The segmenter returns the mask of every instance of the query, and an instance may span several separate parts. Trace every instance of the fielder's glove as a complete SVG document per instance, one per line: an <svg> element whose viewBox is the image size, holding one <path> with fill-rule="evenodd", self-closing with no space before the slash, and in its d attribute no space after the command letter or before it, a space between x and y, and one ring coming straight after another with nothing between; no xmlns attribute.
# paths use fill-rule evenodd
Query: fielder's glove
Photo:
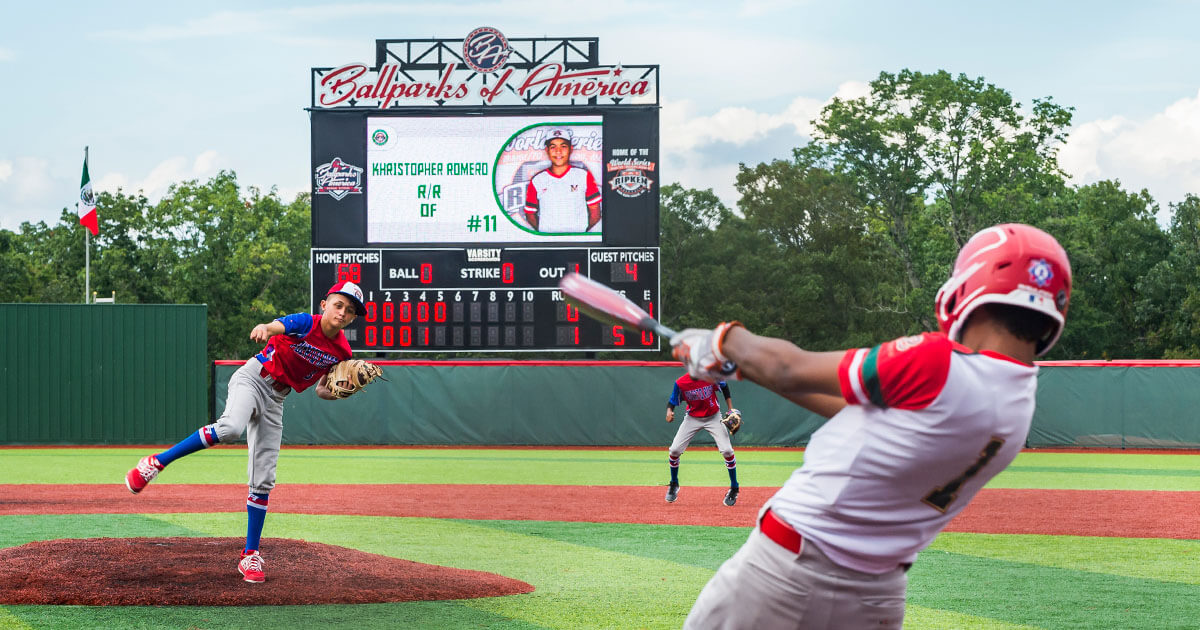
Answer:
<svg viewBox="0 0 1200 630"><path fill-rule="evenodd" d="M711 382L716 382L741 378L737 365L722 354L720 346L726 334L734 327L743 327L739 321L720 323L714 330L694 329L686 329L670 339L673 356L682 362L690 375L694 378Z"/></svg>
<svg viewBox="0 0 1200 630"><path fill-rule="evenodd" d="M338 362L328 372L326 382L328 388L336 399L346 398L356 393L378 378L384 380L382 368L375 364L363 360L354 359Z"/></svg>
<svg viewBox="0 0 1200 630"><path fill-rule="evenodd" d="M731 436L735 434L742 427L742 421L741 412L736 409L731 409L729 413L725 415L722 422L728 430Z"/></svg>

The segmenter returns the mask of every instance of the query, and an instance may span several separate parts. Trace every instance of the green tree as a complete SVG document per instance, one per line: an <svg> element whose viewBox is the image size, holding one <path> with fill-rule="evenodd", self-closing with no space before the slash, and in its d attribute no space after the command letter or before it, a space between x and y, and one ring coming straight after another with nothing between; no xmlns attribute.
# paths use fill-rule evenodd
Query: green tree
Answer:
<svg viewBox="0 0 1200 630"><path fill-rule="evenodd" d="M1155 333L1161 329L1161 321L1147 320L1148 312L1138 298L1146 274L1168 258L1170 247L1167 236L1155 220L1159 208L1146 190L1134 193L1123 191L1117 182L1103 181L1081 187L1063 198L1053 217L1043 227L1058 239L1066 250L1072 264L1073 282L1067 325L1058 345L1047 358L1105 359L1161 357L1161 341Z"/></svg>
<svg viewBox="0 0 1200 630"><path fill-rule="evenodd" d="M0 230L0 303L28 301L30 296L34 291L34 266L25 248L24 240L21 235L7 230Z"/></svg>
<svg viewBox="0 0 1200 630"><path fill-rule="evenodd" d="M1140 326L1145 328L1151 345L1163 348L1163 358L1192 359L1200 358L1200 197L1190 193L1183 202L1171 205L1172 217L1167 234L1169 254L1148 269L1138 284L1135 299L1135 316Z"/></svg>
<svg viewBox="0 0 1200 630"><path fill-rule="evenodd" d="M1066 188L1055 157L1071 119L1070 110L1057 106L1049 99L1035 100L1027 115L1009 93L979 78L953 77L943 70L929 75L904 69L897 74L883 73L870 84L870 95L852 100L834 99L816 122L816 137L808 150L825 161L827 168L851 177L865 201L864 206L909 284L906 303L897 308L911 313L923 329L933 325L928 308L916 308L929 303L949 268L944 254L958 250L978 229L1004 221L1038 222L1046 216L1046 201Z"/></svg>
<svg viewBox="0 0 1200 630"><path fill-rule="evenodd" d="M750 227L768 238L762 268L753 272L765 293L758 300L744 302L748 310L761 314L763 334L793 339L803 346L820 350L870 344L879 332L903 334L911 323L907 313L897 310L898 294L906 286L881 239L869 229L871 217L864 207L864 199L847 175L821 168L806 150L796 150L791 161L778 160L739 170L737 185L742 197L739 205Z"/></svg>

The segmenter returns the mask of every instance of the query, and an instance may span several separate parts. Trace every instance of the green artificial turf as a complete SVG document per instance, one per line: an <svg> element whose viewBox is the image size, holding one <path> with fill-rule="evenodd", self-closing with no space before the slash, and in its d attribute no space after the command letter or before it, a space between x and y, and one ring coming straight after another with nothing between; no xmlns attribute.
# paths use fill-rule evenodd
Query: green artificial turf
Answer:
<svg viewBox="0 0 1200 630"><path fill-rule="evenodd" d="M272 628L347 627L370 628L678 628L710 574L746 540L748 528L526 521L488 521L270 513L264 536L321 542L421 562L497 573L534 584L531 594L461 601L286 607L170 607L0 606L0 628ZM1200 541L953 533L942 533L911 570L905 628L1010 630L1086 628L1157 629L1200 627ZM667 476L664 454L657 450L445 449L285 449L280 458L279 483L492 483L590 485L661 485ZM1200 455L1027 452L989 487L1160 490L1198 490ZM242 536L246 524L243 513L210 514L92 514L0 516L0 548L37 540L80 537ZM7 483L116 483L145 449L0 449L0 478ZM245 447L213 449L176 462L156 483L245 483ZM779 486L801 461L803 453L790 450L739 450L739 480L745 486ZM728 481L719 455L710 448L687 452L681 474L688 485L722 486Z"/></svg>
<svg viewBox="0 0 1200 630"><path fill-rule="evenodd" d="M538 590L530 594L462 601L345 606L199 608L12 606L0 607L0 629L17 622L36 628L149 627L160 628L287 627L331 627L354 623L357 627L612 628L678 628L699 591L715 569L745 541L749 528L522 521L482 521L403 518L270 514L266 536L322 542L415 561L497 573L529 582ZM1123 628L1134 629L1189 628L1200 616L1200 579L1194 572L1200 541L1038 536L1010 536L946 533L923 554L910 573L908 628ZM164 515L73 515L0 517L0 541L7 547L29 540L97 536L236 536L245 522L238 514L168 514Z"/></svg>
<svg viewBox="0 0 1200 630"><path fill-rule="evenodd" d="M502 484L607 485L665 485L669 474L664 450L480 449L313 449L284 447L279 460L279 483ZM1013 464L989 483L988 488L1153 490L1200 491L1200 455L1028 452L1019 454ZM148 449L0 449L0 478L6 483L117 483ZM206 450L176 461L154 483L245 483L246 452L243 445ZM803 453L795 450L756 449L738 451L738 473L740 485L779 487L802 462ZM683 484L696 486L721 486L729 483L722 458L713 448L696 448L684 453L680 473Z"/></svg>

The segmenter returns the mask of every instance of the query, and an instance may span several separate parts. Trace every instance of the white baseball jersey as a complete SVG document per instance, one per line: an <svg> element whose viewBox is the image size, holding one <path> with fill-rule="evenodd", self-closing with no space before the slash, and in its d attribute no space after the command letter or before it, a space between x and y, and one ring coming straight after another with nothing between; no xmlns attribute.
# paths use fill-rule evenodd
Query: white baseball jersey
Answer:
<svg viewBox="0 0 1200 630"><path fill-rule="evenodd" d="M538 231L551 233L564 232L585 232L589 226L588 205L601 202L601 194L594 178L588 169L571 166L560 176L556 176L548 169L539 172L532 177L527 187L525 209L527 213L538 215Z"/></svg>
<svg viewBox="0 0 1200 630"><path fill-rule="evenodd" d="M912 561L987 482L1007 466L1025 444L1035 406L1037 368L989 351L976 353L936 332L891 341L871 349L848 350L839 367L840 386L848 405L812 435L801 466L770 501L771 509L838 565L878 575Z"/></svg>

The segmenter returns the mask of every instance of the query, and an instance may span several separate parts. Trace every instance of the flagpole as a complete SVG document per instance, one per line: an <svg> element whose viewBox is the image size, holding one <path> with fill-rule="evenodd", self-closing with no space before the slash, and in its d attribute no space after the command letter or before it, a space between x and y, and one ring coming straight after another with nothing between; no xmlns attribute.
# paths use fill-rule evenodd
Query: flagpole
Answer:
<svg viewBox="0 0 1200 630"><path fill-rule="evenodd" d="M84 304L89 303L90 289L90 230L85 229L85 283ZM88 157L88 147L85 145L85 159L84 163L86 167Z"/></svg>

